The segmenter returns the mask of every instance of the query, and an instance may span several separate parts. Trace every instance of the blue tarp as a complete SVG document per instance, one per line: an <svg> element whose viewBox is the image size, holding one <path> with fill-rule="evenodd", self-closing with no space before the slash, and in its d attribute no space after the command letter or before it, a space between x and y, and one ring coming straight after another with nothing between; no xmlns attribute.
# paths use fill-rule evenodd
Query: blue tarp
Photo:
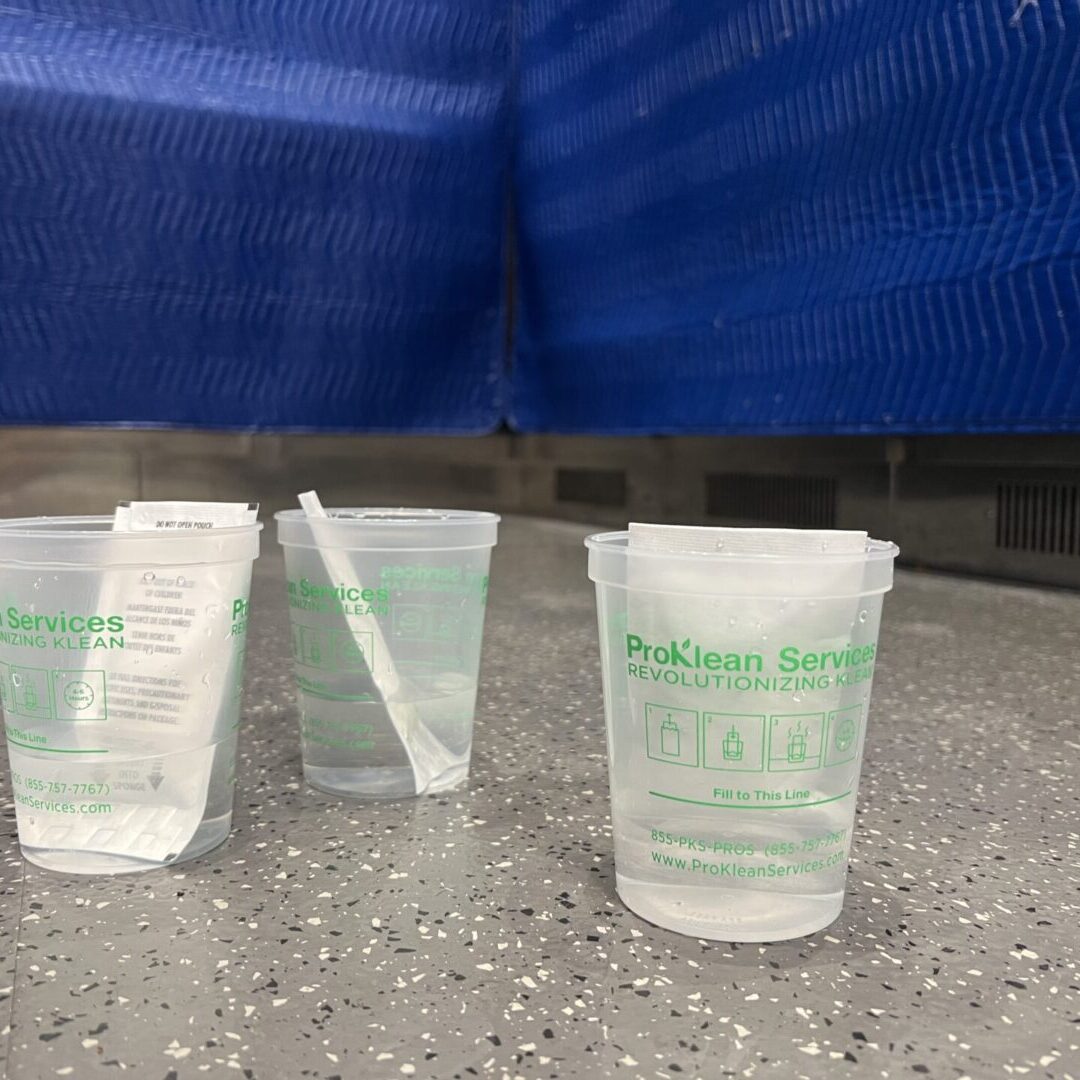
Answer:
<svg viewBox="0 0 1080 1080"><path fill-rule="evenodd" d="M505 367L502 258L509 131L507 6L502 0L303 0L6 0L0 11L0 417L7 422L116 422L242 427L479 432L499 425Z"/></svg>
<svg viewBox="0 0 1080 1080"><path fill-rule="evenodd" d="M1080 7L1064 0L735 0L695 5L674 0L305 0L7 0L0 15L0 422L161 424L272 429L481 432L508 420L522 430L596 432L1080 431ZM516 334L506 345L507 221L513 221Z"/></svg>
<svg viewBox="0 0 1080 1080"><path fill-rule="evenodd" d="M513 403L514 422L524 430L765 433L1080 430L1080 88L1080 6L1060 0L739 0L727 3L632 0L610 5L558 0L530 0L525 6L516 186L520 220L521 303Z"/></svg>

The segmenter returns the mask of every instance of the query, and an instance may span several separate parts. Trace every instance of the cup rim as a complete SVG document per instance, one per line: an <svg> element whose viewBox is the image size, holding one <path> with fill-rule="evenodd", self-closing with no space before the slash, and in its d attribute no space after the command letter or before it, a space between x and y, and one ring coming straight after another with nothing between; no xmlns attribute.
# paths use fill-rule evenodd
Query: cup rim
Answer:
<svg viewBox="0 0 1080 1080"><path fill-rule="evenodd" d="M194 530L181 529L129 530L113 530L113 515L51 515L19 518L0 518L0 547L5 539L36 539L53 541L99 539L129 543L160 541L164 539L174 540L180 538L195 540L245 535L262 530L264 524L258 521L243 525Z"/></svg>
<svg viewBox="0 0 1080 1080"><path fill-rule="evenodd" d="M777 565L788 563L836 564L873 562L894 559L900 552L895 542L867 538L865 551L848 552L753 553L716 551L708 552L671 552L648 549L629 549L629 529L591 534L583 541L591 552L608 554L660 562L708 565L723 563L753 565Z"/></svg>
<svg viewBox="0 0 1080 1080"><path fill-rule="evenodd" d="M452 509L401 507L326 507L327 517L311 517L302 509L288 509L274 513L274 520L295 523L314 522L323 527L327 526L344 529L357 528L450 528L500 522L500 514L490 512Z"/></svg>

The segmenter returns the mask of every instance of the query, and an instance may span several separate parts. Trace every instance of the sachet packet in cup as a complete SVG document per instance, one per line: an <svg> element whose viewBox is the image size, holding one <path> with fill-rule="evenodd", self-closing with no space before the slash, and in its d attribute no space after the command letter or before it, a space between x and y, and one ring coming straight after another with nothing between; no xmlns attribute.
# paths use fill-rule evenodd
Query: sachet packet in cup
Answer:
<svg viewBox="0 0 1080 1080"><path fill-rule="evenodd" d="M780 647L782 635L841 644L856 616L860 588L867 566L859 556L867 549L866 531L722 527L629 523L627 582L632 591L627 615L636 632L657 641L691 639L723 653ZM845 616L839 619L836 603L822 603L833 597L846 597ZM726 556L713 562L687 557L712 554ZM687 604L688 595L699 599Z"/></svg>
<svg viewBox="0 0 1080 1080"><path fill-rule="evenodd" d="M129 635L137 631L169 638L165 650L155 653L151 644L137 670L133 670L129 649L118 653L104 652L98 662L105 685L114 686L118 680L131 679L161 683L160 706L146 711L145 700L139 720L127 717L131 710L115 706L109 734L115 742L157 740L160 753L134 761L123 784L114 781L122 753L117 744L101 766L102 790L108 790L108 815L70 815L62 827L50 816L29 818L19 826L22 842L29 847L62 847L156 862L170 861L185 849L203 820L215 762L214 730L225 695L233 691L232 686L206 684L211 699L185 697L177 707L163 684L174 688L200 686L198 636L203 634L203 621L209 608L225 611L233 596L220 594L223 582L203 580L215 572L207 567L193 567L169 586L167 573L128 571L126 581L117 573L107 576L98 594L95 610L121 613ZM113 532L195 531L254 524L258 514L258 503L208 503L181 501L120 502L114 513ZM69 727L73 747L96 746L102 739L96 724L74 724ZM67 785L65 768L70 759L59 759L54 769L56 785ZM170 598L146 596L149 590L173 594Z"/></svg>

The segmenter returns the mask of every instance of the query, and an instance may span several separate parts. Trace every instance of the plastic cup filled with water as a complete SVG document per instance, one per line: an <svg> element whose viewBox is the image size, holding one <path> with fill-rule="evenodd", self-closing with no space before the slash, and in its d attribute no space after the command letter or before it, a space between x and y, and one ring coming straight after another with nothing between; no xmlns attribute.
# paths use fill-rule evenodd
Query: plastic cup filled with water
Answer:
<svg viewBox="0 0 1080 1080"><path fill-rule="evenodd" d="M259 548L259 524L197 531L114 531L114 518L58 517L0 521L0 689L20 847L29 862L67 873L122 873L173 864L211 850L228 836L231 823L238 722L252 567Z"/></svg>
<svg viewBox="0 0 1080 1080"><path fill-rule="evenodd" d="M809 934L832 923L841 913L884 593L891 588L896 546L855 533L631 526L629 531L589 536L589 573L596 585L610 770L617 892L630 909L659 926L702 938L732 941L777 941Z"/></svg>
<svg viewBox="0 0 1080 1080"><path fill-rule="evenodd" d="M285 553L288 603L299 705L304 776L313 786L333 794L362 798L390 798L440 792L460 784L468 775L491 550L497 540L497 514L456 510L355 508L323 510L311 493L300 498L306 509L277 513L278 536Z"/></svg>

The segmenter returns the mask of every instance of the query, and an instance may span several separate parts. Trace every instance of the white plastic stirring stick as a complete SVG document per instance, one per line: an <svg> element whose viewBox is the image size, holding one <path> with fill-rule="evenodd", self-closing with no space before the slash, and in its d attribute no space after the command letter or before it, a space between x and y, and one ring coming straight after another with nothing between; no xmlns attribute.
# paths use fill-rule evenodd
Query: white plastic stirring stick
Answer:
<svg viewBox="0 0 1080 1080"><path fill-rule="evenodd" d="M384 659L378 665L367 660L371 676L382 699L394 729L408 756L413 771L416 793L424 792L433 779L453 765L457 759L424 723L414 704L394 700L403 685L377 619L369 615L345 614L344 619L351 632L371 634L374 644L373 655ZM299 494L298 499L309 520L310 527L331 583L347 582L356 576L350 560L333 546L333 526L315 491Z"/></svg>

